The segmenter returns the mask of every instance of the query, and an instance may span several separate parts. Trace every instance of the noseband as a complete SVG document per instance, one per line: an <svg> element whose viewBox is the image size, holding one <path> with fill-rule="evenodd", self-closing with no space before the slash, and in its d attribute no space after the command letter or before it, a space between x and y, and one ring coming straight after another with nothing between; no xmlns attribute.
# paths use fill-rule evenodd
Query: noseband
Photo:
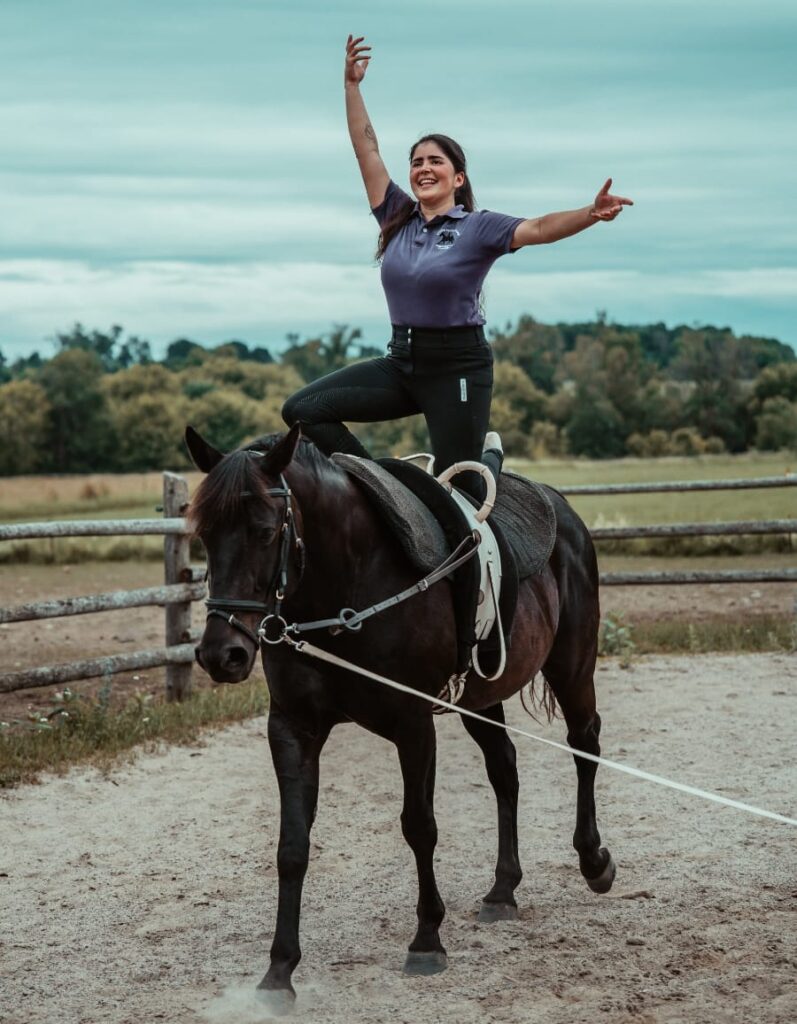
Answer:
<svg viewBox="0 0 797 1024"><path fill-rule="evenodd" d="M207 618L215 616L223 618L230 625L245 635L257 646L262 642L271 643L280 642L268 637L269 622L275 622L280 629L280 635L287 624L281 615L281 608L286 594L288 579L288 568L292 543L299 555L299 580L304 570L304 544L296 529L291 491L284 477L280 474L280 487L270 488L265 492L269 497L283 498L285 502L280 530L281 538L279 559L273 576L267 589L267 594L274 590L273 607L269 608L269 603L248 600L208 598L205 602L208 609ZM257 631L252 630L236 617L235 611L252 612L263 616ZM252 492L242 492L246 496Z"/></svg>

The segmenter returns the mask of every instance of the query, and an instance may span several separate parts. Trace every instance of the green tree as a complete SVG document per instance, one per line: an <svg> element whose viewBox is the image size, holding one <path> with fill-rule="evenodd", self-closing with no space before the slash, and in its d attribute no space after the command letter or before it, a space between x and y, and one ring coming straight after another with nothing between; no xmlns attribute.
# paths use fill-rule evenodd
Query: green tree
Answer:
<svg viewBox="0 0 797 1024"><path fill-rule="evenodd" d="M170 370L181 370L190 365L201 365L208 352L199 344L186 338L180 338L170 343L167 349L167 353L163 363Z"/></svg>
<svg viewBox="0 0 797 1024"><path fill-rule="evenodd" d="M170 397L179 394L181 389L179 377L159 363L135 365L111 375L106 375L102 382L105 393L112 402L126 401L141 395L158 396L160 401L168 402Z"/></svg>
<svg viewBox="0 0 797 1024"><path fill-rule="evenodd" d="M586 336L578 338L575 350L566 354L562 369L568 378L563 382L566 397L550 403L553 415L566 416L563 424L570 450L573 454L596 458L607 458L619 456L624 452L626 438L630 432L621 414L609 396L610 386L606 363L607 349L601 341Z"/></svg>
<svg viewBox="0 0 797 1024"><path fill-rule="evenodd" d="M182 444L182 438L186 422L186 402L163 393L155 394L138 393L112 404L112 418L115 434L118 440L115 456L115 468L124 471L143 471L182 467L189 463Z"/></svg>
<svg viewBox="0 0 797 1024"><path fill-rule="evenodd" d="M500 362L508 362L520 367L527 376L539 389L549 394L555 390L555 382L558 368L565 349L563 336L558 327L539 323L532 316L521 316L514 330L508 323L505 334L499 331L491 332L493 348L496 360Z"/></svg>
<svg viewBox="0 0 797 1024"><path fill-rule="evenodd" d="M94 352L76 348L62 351L42 367L38 380L45 392L50 408L46 445L48 468L60 472L90 472L112 468L112 456L116 442L105 396L102 386L103 367L100 357Z"/></svg>
<svg viewBox="0 0 797 1024"><path fill-rule="evenodd" d="M262 404L230 388L222 388L210 392L195 400L190 402L186 412L188 421L215 446L224 451L229 451L239 446L245 440L270 431L264 425L264 412Z"/></svg>
<svg viewBox="0 0 797 1024"><path fill-rule="evenodd" d="M42 467L48 428L49 404L44 389L38 384L30 380L16 380L0 385L0 475L10 475L34 472Z"/></svg>
<svg viewBox="0 0 797 1024"><path fill-rule="evenodd" d="M267 364L275 362L268 349L262 347L258 347L251 349L245 342L238 340L231 340L224 343L213 350L214 354L231 356L239 360Z"/></svg>
<svg viewBox="0 0 797 1024"><path fill-rule="evenodd" d="M573 411L565 427L570 451L574 454L596 459L617 457L623 454L625 449L623 424L619 413L608 399L589 392L576 393Z"/></svg>
<svg viewBox="0 0 797 1024"><path fill-rule="evenodd" d="M97 330L87 331L78 321L70 331L56 335L56 341L62 351L80 350L93 353L97 356L106 372L111 372L128 367L136 363L151 363L151 350L149 342L132 335L126 340L122 341L123 329L120 325L113 325L107 333Z"/></svg>
<svg viewBox="0 0 797 1024"><path fill-rule="evenodd" d="M379 350L373 347L355 343L363 336L360 328L351 328L347 325L335 325L327 335L301 343L297 334L288 334L289 346L282 355L282 365L293 367L305 382L310 381L342 367L355 360L380 354Z"/></svg>
<svg viewBox="0 0 797 1024"><path fill-rule="evenodd" d="M693 390L685 404L687 422L694 425L703 437L719 436L731 451L739 451L745 448L751 428L750 416L742 399L740 387L739 344L730 331L702 330L686 330L681 333L678 343L678 355L673 365L674 372L681 378L693 382Z"/></svg>
<svg viewBox="0 0 797 1024"><path fill-rule="evenodd" d="M231 388L237 390L251 398L260 400L273 397L284 398L302 386L303 381L294 367L275 364L264 364L253 362L243 362L229 356L213 352L201 365L183 370L180 375L184 390L189 394L211 390L203 385L209 384L215 387Z"/></svg>
<svg viewBox="0 0 797 1024"><path fill-rule="evenodd" d="M763 450L774 450L789 449L797 451L797 401L789 401L785 396L768 397L763 401L761 411L756 419L756 448Z"/></svg>
<svg viewBox="0 0 797 1024"><path fill-rule="evenodd" d="M781 397L790 402L797 402L797 363L782 363L764 369L755 380L752 391L750 407L754 414L759 413L767 399Z"/></svg>
<svg viewBox="0 0 797 1024"><path fill-rule="evenodd" d="M520 366L507 362L500 362L495 365L494 378L494 395L491 410L491 424L501 435L505 450L511 454L526 454L533 424L547 415L547 396L535 386Z"/></svg>

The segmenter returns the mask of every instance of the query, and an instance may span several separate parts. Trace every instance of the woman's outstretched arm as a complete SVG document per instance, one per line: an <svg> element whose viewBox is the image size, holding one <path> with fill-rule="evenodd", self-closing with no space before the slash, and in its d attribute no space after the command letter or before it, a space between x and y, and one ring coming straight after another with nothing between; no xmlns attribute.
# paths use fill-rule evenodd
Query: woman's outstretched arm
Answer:
<svg viewBox="0 0 797 1024"><path fill-rule="evenodd" d="M624 205L634 205L631 199L608 194L612 183L611 178L606 181L592 205L576 210L552 213L536 218L525 220L516 227L510 248L515 249L528 245L551 243L576 234L599 221L612 221L621 211Z"/></svg>
<svg viewBox="0 0 797 1024"><path fill-rule="evenodd" d="M380 155L376 135L371 123L360 90L360 84L364 77L371 58L369 54L371 47L363 45L364 37L353 37L349 35L346 46L344 81L348 129L371 207L376 207L383 201L390 178Z"/></svg>

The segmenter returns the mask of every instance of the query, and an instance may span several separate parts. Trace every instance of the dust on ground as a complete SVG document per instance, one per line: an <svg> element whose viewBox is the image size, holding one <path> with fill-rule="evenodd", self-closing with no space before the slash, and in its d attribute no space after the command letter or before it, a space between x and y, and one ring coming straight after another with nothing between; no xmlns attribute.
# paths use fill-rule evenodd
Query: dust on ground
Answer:
<svg viewBox="0 0 797 1024"><path fill-rule="evenodd" d="M589 892L570 844L574 818L575 772L570 756L518 738L521 860L526 874L518 890L519 920L483 926L475 920L480 898L491 886L496 844L495 807L479 751L454 715L438 720L438 881L448 912L441 931L451 966L432 978L405 978L400 969L414 928L415 864L400 832L400 775L393 747L353 725L336 728L322 757L322 784L302 914L303 960L294 976L299 995L295 1020L330 1024L385 1021L649 1024L755 1021L759 1024L785 1024L797 1018L797 889L793 829L600 768L597 787L598 821L619 868L614 890L604 897ZM251 995L266 966L276 906L277 792L265 736L264 718L210 736L202 746L146 755L106 777L89 768L9 792L0 801L0 904L0 1018L8 1024L135 1024L163 1020L173 1024L241 1024L269 1019ZM604 756L795 816L794 718L797 699L797 656L763 655L642 658L628 671L602 660L597 677ZM534 724L514 698L508 705L509 722L541 735L563 740L564 724Z"/></svg>

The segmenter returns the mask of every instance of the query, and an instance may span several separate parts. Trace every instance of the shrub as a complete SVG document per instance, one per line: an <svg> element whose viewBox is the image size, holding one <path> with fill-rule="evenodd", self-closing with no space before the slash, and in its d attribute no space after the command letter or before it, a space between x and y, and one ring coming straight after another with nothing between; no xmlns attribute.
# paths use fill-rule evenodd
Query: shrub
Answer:
<svg viewBox="0 0 797 1024"><path fill-rule="evenodd" d="M762 406L762 411L756 419L756 447L761 450L797 449L797 402L789 401L786 397L779 396L764 399Z"/></svg>
<svg viewBox="0 0 797 1024"><path fill-rule="evenodd" d="M631 434L627 440L626 444L629 454L642 458L660 457L671 453L671 438L666 431L655 429L646 434L636 433Z"/></svg>
<svg viewBox="0 0 797 1024"><path fill-rule="evenodd" d="M558 457L568 454L567 438L557 425L546 420L534 423L526 445L526 454L533 459L538 459L550 457Z"/></svg>
<svg viewBox="0 0 797 1024"><path fill-rule="evenodd" d="M707 448L704 440L697 429L693 427L682 427L672 432L670 444L672 454L681 455L694 455L703 454Z"/></svg>

